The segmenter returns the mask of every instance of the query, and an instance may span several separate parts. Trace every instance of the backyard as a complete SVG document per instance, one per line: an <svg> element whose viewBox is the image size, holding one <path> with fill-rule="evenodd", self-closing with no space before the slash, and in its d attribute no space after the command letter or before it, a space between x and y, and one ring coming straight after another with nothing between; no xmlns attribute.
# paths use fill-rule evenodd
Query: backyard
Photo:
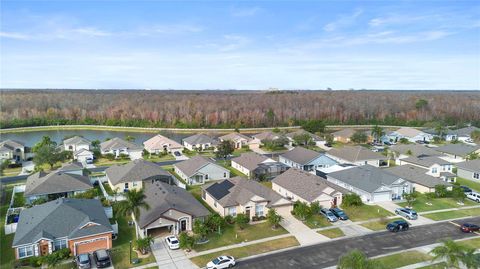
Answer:
<svg viewBox="0 0 480 269"><path fill-rule="evenodd" d="M1 192L0 203L1 203L0 208L0 221L1 225L0 234L0 250L1 255L0 264L0 268L13 268L14 256L14 252L13 248L11 248L14 236L14 234L5 235L5 231L3 225L5 222L5 217L9 204L13 190L13 186L7 184Z"/></svg>
<svg viewBox="0 0 480 269"><path fill-rule="evenodd" d="M413 209L418 212L422 212L436 210L454 208L459 208L465 206L472 206L477 204L465 198L464 205L459 205L455 199L451 198L432 198L434 199L429 198L424 194L419 194L415 201L413 203ZM409 204L407 202L397 203L401 207L405 207Z"/></svg>

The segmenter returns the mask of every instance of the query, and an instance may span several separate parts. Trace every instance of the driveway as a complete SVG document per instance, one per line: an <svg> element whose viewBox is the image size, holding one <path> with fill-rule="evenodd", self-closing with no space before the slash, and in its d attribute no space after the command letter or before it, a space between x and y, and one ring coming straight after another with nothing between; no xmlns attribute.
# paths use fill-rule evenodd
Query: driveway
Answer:
<svg viewBox="0 0 480 269"><path fill-rule="evenodd" d="M280 224L291 234L294 235L299 242L302 246L306 245L310 245L330 240L329 238L316 232L308 227L300 221L298 220L287 210L278 209L277 211L280 216L284 217Z"/></svg>
<svg viewBox="0 0 480 269"><path fill-rule="evenodd" d="M334 223L333 222L333 226L338 228L347 236L355 236L364 235L372 232L371 230L362 226L358 224L353 223L350 219L346 221L338 221Z"/></svg>
<svg viewBox="0 0 480 269"><path fill-rule="evenodd" d="M180 156L176 156L174 153L173 156L174 156L176 161L181 161L190 159L188 157L184 155L180 152Z"/></svg>
<svg viewBox="0 0 480 269"><path fill-rule="evenodd" d="M155 258L158 266L163 269L194 269L199 268L191 262L186 256L183 250L180 249L176 250L170 250L166 244L163 238L155 238L151 248Z"/></svg>
<svg viewBox="0 0 480 269"><path fill-rule="evenodd" d="M375 203L379 206L395 214L395 209L400 208L400 206L399 205L395 203L390 201L385 201L387 202L381 202ZM419 214L418 213L418 218L415 220L409 220L407 221L413 225L422 225L435 223L436 222L432 220L422 216Z"/></svg>
<svg viewBox="0 0 480 269"><path fill-rule="evenodd" d="M29 175L35 168L35 164L31 161L26 161L22 163L22 169L19 175Z"/></svg>

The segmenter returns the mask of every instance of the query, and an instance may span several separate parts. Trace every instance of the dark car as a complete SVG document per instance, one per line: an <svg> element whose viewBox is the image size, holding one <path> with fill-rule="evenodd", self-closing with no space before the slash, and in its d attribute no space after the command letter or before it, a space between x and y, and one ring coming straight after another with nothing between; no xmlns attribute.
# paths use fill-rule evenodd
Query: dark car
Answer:
<svg viewBox="0 0 480 269"><path fill-rule="evenodd" d="M332 144L328 143L325 143L325 146L328 147L332 147Z"/></svg>
<svg viewBox="0 0 480 269"><path fill-rule="evenodd" d="M382 143L384 143L384 145L391 146L392 144L390 142L386 141Z"/></svg>
<svg viewBox="0 0 480 269"><path fill-rule="evenodd" d="M418 144L429 144L429 142L428 141L420 140L416 140L418 141L414 141Z"/></svg>
<svg viewBox="0 0 480 269"><path fill-rule="evenodd" d="M109 267L111 266L111 262L110 257L107 251L108 250L102 249L94 252L93 254L96 265L99 268L104 268Z"/></svg>
<svg viewBox="0 0 480 269"><path fill-rule="evenodd" d="M178 157L181 156L181 153L177 151L176 152L175 150L174 155Z"/></svg>
<svg viewBox="0 0 480 269"><path fill-rule="evenodd" d="M460 187L464 192L465 193L471 193L473 190L470 188L466 186L460 186Z"/></svg>
<svg viewBox="0 0 480 269"><path fill-rule="evenodd" d="M465 223L461 225L461 231L467 233L477 232L480 231L480 226L475 224Z"/></svg>
<svg viewBox="0 0 480 269"><path fill-rule="evenodd" d="M79 269L90 269L91 267L90 259L90 255L87 253L83 254L77 255L75 260L77 265Z"/></svg>
<svg viewBox="0 0 480 269"><path fill-rule="evenodd" d="M394 221L388 224L387 223L386 229L389 231L394 232L403 231L407 231L409 228L409 223L403 220L396 220L398 221Z"/></svg>
<svg viewBox="0 0 480 269"><path fill-rule="evenodd" d="M348 217L341 209L337 208L330 208L330 210L335 216L341 220L346 220L350 219Z"/></svg>

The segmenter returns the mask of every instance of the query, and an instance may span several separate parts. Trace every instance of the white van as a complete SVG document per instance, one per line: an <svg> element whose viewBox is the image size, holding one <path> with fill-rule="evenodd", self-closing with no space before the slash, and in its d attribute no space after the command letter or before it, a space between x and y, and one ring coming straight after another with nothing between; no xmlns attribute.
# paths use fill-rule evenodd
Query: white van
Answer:
<svg viewBox="0 0 480 269"><path fill-rule="evenodd" d="M466 194L466 196L467 198L480 203L480 193L474 192L473 192Z"/></svg>

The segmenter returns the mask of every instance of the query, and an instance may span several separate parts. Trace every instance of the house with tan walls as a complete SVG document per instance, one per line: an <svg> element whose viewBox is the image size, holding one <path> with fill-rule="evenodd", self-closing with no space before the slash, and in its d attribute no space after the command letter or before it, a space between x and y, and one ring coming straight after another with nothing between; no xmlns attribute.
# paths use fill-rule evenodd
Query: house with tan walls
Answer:
<svg viewBox="0 0 480 269"><path fill-rule="evenodd" d="M231 134L224 135L219 137L219 140L222 141L231 141L233 144L235 149L239 149L243 147L248 146L248 143L253 139L249 137L240 133L229 133Z"/></svg>
<svg viewBox="0 0 480 269"><path fill-rule="evenodd" d="M399 176L399 177L412 183L413 190L418 192L423 193L435 192L435 186L439 185L443 185L447 187L447 189L452 190L453 185L449 183L442 179L433 176L429 174L429 170L421 167L408 164L396 166L385 169L386 172Z"/></svg>
<svg viewBox="0 0 480 269"><path fill-rule="evenodd" d="M248 177L251 178L253 177L255 169L257 169L258 168L260 164L267 163L273 163L277 161L254 152L248 152L242 154L238 157L231 159L231 166L239 171Z"/></svg>
<svg viewBox="0 0 480 269"><path fill-rule="evenodd" d="M164 152L172 153L178 151L178 152L182 152L184 148L181 144L173 140L159 134L158 134L144 142L143 144L146 151L152 154L156 154Z"/></svg>
<svg viewBox="0 0 480 269"><path fill-rule="evenodd" d="M371 165L377 167L381 167L390 165L386 161L387 157L381 154L361 146L347 146L339 148L333 148L324 154L327 156L341 164L351 164L360 166L363 165Z"/></svg>
<svg viewBox="0 0 480 269"><path fill-rule="evenodd" d="M121 155L127 155L131 160L142 159L143 147L133 143L124 140L117 137L111 139L100 144L100 150L102 155L109 154L113 154L117 159Z"/></svg>

